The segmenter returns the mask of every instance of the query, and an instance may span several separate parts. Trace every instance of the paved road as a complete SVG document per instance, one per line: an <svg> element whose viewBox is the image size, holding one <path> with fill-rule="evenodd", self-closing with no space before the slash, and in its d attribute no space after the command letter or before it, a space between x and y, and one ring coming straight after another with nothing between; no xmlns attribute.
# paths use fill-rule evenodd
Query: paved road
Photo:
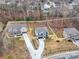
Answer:
<svg viewBox="0 0 79 59"><path fill-rule="evenodd" d="M44 59L79 59L79 51L71 51L73 52L69 52L57 54L46 58Z"/></svg>

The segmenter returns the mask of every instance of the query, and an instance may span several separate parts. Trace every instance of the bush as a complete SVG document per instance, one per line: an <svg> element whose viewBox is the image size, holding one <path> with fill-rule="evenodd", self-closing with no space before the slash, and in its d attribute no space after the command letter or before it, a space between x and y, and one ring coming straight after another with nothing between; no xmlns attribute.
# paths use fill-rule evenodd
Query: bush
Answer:
<svg viewBox="0 0 79 59"><path fill-rule="evenodd" d="M27 17L25 19L23 18L19 18L15 20L17 21L32 21L32 17Z"/></svg>
<svg viewBox="0 0 79 59"><path fill-rule="evenodd" d="M32 21L32 17L27 17L25 21Z"/></svg>
<svg viewBox="0 0 79 59"><path fill-rule="evenodd" d="M16 19L16 21L23 21L25 19L18 18L20 19Z"/></svg>

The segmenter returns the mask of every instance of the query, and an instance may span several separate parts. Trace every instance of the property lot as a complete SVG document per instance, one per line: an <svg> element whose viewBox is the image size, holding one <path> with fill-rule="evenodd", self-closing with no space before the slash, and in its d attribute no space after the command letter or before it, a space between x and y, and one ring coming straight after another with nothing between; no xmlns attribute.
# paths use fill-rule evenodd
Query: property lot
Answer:
<svg viewBox="0 0 79 59"><path fill-rule="evenodd" d="M36 49L37 49L39 45L38 42L37 37L35 35L35 28L40 27L47 27L49 32L49 36L45 42L45 47L43 55L43 57L46 57L53 54L64 52L74 50L78 50L79 48L79 47L76 46L76 45L69 41L63 39L63 41L61 37L60 39L61 34L58 38L56 33L59 33L54 31L56 29L50 26L54 25L53 24L49 22L44 22L38 21L40 22L10 22L12 23L9 22L6 28L5 34L7 35L5 35L6 39L3 40L7 40L8 46L7 44L8 49L6 49L10 52L8 53L9 52L5 53L5 59L11 58L16 59L27 59L25 58L30 59L31 59L28 49L25 47L25 43L23 39L24 38L13 38L15 37L11 38L13 37L10 38L10 34L11 36L10 32L6 31L9 29L11 28L9 27L13 27L19 24L20 26L21 24L24 25L22 24L27 25L26 27L28 28L28 32L29 36L30 37L33 44ZM63 26L59 27L62 29L59 30L61 31L64 29L62 28L61 27ZM56 27L57 31L59 28Z"/></svg>
<svg viewBox="0 0 79 59"><path fill-rule="evenodd" d="M55 40L48 39L46 42L46 47L45 48L44 55L46 56L58 53L64 52L68 51L77 50L79 49L79 47L78 47L74 44L71 42L64 40L59 42L53 41Z"/></svg>
<svg viewBox="0 0 79 59"><path fill-rule="evenodd" d="M71 42L65 40L58 42L52 39L48 38L46 41L46 44L45 49L43 55L43 57L46 57L53 54L64 52L68 51L77 50L79 49L79 47L78 47ZM5 54L5 59L11 58L15 59L19 58L17 59L27 59L25 58L31 59L28 49L25 47L25 41L24 43L23 38L17 38L14 42L13 46L11 46L11 50L10 48L9 53ZM34 42L32 42L34 45L36 49L39 45L38 46L38 41L34 39L32 41ZM12 42L13 42L13 41L12 40Z"/></svg>

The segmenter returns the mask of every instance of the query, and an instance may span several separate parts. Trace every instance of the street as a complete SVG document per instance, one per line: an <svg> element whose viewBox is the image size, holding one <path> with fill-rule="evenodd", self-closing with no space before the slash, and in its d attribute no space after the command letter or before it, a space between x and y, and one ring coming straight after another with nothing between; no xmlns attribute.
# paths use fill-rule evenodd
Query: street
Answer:
<svg viewBox="0 0 79 59"><path fill-rule="evenodd" d="M79 59L79 51L72 51L70 52L62 53L56 54L46 58L44 59Z"/></svg>

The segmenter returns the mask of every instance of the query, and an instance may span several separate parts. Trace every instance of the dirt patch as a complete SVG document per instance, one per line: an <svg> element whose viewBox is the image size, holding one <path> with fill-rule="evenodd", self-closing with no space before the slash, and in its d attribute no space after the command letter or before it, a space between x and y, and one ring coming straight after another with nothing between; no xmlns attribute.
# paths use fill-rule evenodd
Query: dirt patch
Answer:
<svg viewBox="0 0 79 59"><path fill-rule="evenodd" d="M58 42L57 42L53 40L48 40L50 41L46 41L46 48L45 46L44 56L46 56L57 53L68 51L72 50L76 50L79 49L79 47L78 47L71 42L65 40Z"/></svg>

